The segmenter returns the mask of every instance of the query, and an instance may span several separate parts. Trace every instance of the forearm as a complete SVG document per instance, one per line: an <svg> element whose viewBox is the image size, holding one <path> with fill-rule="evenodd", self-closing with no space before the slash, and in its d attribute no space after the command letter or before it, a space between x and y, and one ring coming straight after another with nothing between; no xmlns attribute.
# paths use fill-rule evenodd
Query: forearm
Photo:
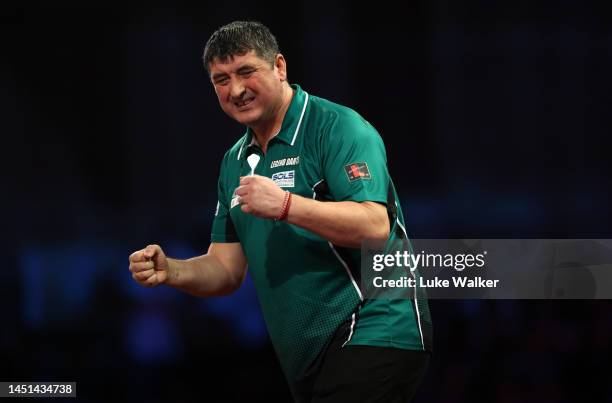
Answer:
<svg viewBox="0 0 612 403"><path fill-rule="evenodd" d="M195 296L201 297L227 295L234 291L240 286L242 279L237 278L230 273L214 255L206 254L185 260L174 259L168 258L168 278L166 285L176 288Z"/></svg>
<svg viewBox="0 0 612 403"><path fill-rule="evenodd" d="M328 240L337 245L348 247L357 248L361 246L361 242L365 239L387 239L389 232L389 225L385 206L372 202L360 203L351 201L335 202L323 202L302 197L294 194L286 221L308 230Z"/></svg>

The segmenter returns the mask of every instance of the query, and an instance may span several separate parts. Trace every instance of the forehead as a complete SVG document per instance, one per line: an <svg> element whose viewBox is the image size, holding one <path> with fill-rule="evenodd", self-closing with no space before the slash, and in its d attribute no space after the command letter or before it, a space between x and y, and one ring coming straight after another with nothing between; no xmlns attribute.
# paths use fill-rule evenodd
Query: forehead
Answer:
<svg viewBox="0 0 612 403"><path fill-rule="evenodd" d="M246 65L258 65L268 63L261 58L257 56L254 50L251 50L246 53L242 55L235 55L229 56L226 60L222 60L217 57L213 58L209 65L209 70L211 75L215 73L226 72L232 71Z"/></svg>

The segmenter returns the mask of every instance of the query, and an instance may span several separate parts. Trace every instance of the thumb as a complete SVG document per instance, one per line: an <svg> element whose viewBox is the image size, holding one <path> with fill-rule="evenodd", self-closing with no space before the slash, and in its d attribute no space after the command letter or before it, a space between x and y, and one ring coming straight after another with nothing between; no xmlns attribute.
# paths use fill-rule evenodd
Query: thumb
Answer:
<svg viewBox="0 0 612 403"><path fill-rule="evenodd" d="M161 250L161 248L157 245L149 245L145 248L144 253L144 257L148 259L154 258Z"/></svg>

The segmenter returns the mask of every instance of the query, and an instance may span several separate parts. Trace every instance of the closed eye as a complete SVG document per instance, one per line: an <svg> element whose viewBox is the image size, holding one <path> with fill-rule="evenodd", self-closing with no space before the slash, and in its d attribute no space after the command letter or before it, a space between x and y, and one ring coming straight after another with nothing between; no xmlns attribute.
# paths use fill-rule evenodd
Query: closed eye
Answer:
<svg viewBox="0 0 612 403"><path fill-rule="evenodd" d="M228 83L229 82L229 78L226 76L224 77L217 78L214 80L214 84L217 85L224 85Z"/></svg>
<svg viewBox="0 0 612 403"><path fill-rule="evenodd" d="M243 77L247 78L256 71L256 69L249 67L247 68L242 68L238 70L238 74Z"/></svg>

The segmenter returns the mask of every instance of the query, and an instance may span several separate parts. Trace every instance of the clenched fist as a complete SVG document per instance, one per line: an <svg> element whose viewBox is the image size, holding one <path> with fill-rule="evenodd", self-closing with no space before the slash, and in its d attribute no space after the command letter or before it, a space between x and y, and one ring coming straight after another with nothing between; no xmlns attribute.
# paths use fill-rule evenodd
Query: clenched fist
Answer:
<svg viewBox="0 0 612 403"><path fill-rule="evenodd" d="M236 190L236 194L240 197L239 201L243 212L259 217L271 219L278 218L282 211L285 195L285 191L278 186L272 179L257 175L241 177L240 185Z"/></svg>
<svg viewBox="0 0 612 403"><path fill-rule="evenodd" d="M130 255L129 260L129 269L134 279L139 284L146 287L153 287L165 283L168 278L168 269L169 271L168 261L161 247L157 245L149 245L144 249L137 251Z"/></svg>

